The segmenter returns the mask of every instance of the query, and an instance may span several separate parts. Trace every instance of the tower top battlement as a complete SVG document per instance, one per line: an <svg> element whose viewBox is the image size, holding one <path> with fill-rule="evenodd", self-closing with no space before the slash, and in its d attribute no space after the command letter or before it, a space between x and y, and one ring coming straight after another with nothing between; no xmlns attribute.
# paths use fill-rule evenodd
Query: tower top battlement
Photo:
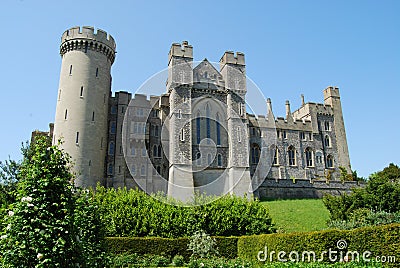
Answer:
<svg viewBox="0 0 400 268"><path fill-rule="evenodd" d="M174 56L175 56L187 58L193 58L193 49L192 45L189 45L188 41L183 41L182 44L178 43L173 43L169 52L169 61L173 55Z"/></svg>
<svg viewBox="0 0 400 268"><path fill-rule="evenodd" d="M115 41L112 36L108 34L104 30L99 29L95 32L94 27L89 26L85 26L81 27L77 26L69 29L64 32L61 38L60 53L62 56L69 51L76 50L80 50L86 52L90 50L96 51L104 54L110 60L111 64L115 61L115 53L116 45Z"/></svg>
<svg viewBox="0 0 400 268"><path fill-rule="evenodd" d="M226 64L230 64L245 65L245 57L244 53L240 52L236 52L236 56L233 51L226 51L221 58L220 61L221 66Z"/></svg>
<svg viewBox="0 0 400 268"><path fill-rule="evenodd" d="M68 41L71 40L90 40L99 42L107 46L113 50L115 53L116 45L114 38L109 34L105 31L98 29L95 31L94 27L89 26L85 26L81 27L77 26L69 29L64 32L61 38L61 43L63 44Z"/></svg>

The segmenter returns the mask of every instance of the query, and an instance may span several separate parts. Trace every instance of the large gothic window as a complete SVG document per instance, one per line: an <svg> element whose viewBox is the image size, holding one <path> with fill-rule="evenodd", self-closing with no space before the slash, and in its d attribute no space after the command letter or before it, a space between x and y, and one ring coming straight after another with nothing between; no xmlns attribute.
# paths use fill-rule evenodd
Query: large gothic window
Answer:
<svg viewBox="0 0 400 268"><path fill-rule="evenodd" d="M305 152L306 162L306 166L308 167L312 167L313 165L313 152L311 148L309 147L307 148L306 148Z"/></svg>
<svg viewBox="0 0 400 268"><path fill-rule="evenodd" d="M292 146L291 145L288 149L288 160L289 166L295 166L296 164L296 151L294 147Z"/></svg>

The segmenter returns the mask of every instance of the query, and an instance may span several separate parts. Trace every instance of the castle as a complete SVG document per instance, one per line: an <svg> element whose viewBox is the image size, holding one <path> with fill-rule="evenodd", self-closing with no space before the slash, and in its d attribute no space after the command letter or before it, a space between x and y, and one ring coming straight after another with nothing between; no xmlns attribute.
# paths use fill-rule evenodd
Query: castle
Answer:
<svg viewBox="0 0 400 268"><path fill-rule="evenodd" d="M60 53L62 60L54 129L52 133L53 144L63 139L62 146L72 157L77 175L76 185L84 187L94 186L99 182L109 187L139 187L149 193L162 191L181 199L188 199L195 190L218 195L229 193L239 195L254 193L259 196L268 195L266 191L262 192L264 180L277 182L298 180L317 181L329 177L334 181L340 177L339 166L351 172L350 163L339 91L337 87L328 87L323 91L324 103L302 103L301 107L292 112L288 100L286 104L286 118L274 116L270 99L266 100L267 115L255 115L246 111L246 98L247 90L245 57L243 53L227 51L221 57L218 70L206 59L194 66L193 61L193 47L186 42L172 44L168 56L168 76L165 92L159 96L149 96L121 91L111 95L111 67L115 58L116 44L112 36L101 30L96 31L91 27L74 27L64 32L61 39Z"/></svg>

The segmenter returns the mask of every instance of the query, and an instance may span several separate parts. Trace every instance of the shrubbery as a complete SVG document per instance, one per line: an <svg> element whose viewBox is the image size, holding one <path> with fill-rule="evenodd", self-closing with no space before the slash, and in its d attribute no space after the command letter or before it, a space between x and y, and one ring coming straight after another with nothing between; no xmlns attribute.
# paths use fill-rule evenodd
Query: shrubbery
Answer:
<svg viewBox="0 0 400 268"><path fill-rule="evenodd" d="M372 175L370 177L365 188L359 189L354 189L352 194L344 194L340 196L325 196L323 200L325 205L330 213L330 219L333 221L348 221L352 214L356 209L365 208L375 211L384 211L390 213L394 213L400 211L400 168L393 164L391 164L383 170Z"/></svg>
<svg viewBox="0 0 400 268"><path fill-rule="evenodd" d="M105 253L101 245L104 238L96 209L89 201L87 195L80 195L71 182L72 176L69 169L69 156L55 146L49 146L48 139L40 138L30 149L30 156L25 158L19 169L19 179L16 197L16 202L7 207L7 213L1 233L0 245L2 261L6 267L73 267L78 265L82 267L104 267L105 263L103 258Z"/></svg>
<svg viewBox="0 0 400 268"><path fill-rule="evenodd" d="M269 254L274 250L273 260L277 262L277 253L283 251L288 254L292 251L296 251L301 253L307 251L312 251L316 253L316 258L320 257L322 252L330 249L339 251L337 244L338 240L346 240L347 246L343 249L345 252L352 251L356 251L360 253L360 260L363 252L368 251L372 252L371 259L377 256L395 256L397 263L400 259L400 224L392 224L387 225L367 227L350 230L329 230L316 232L281 234L258 235L252 236L243 236L238 239L238 257L244 259L251 261L257 261L258 251L264 251L266 246ZM329 261L327 255L325 255L325 261ZM267 262L270 260L269 255L267 255ZM300 262L302 257L300 253Z"/></svg>
<svg viewBox="0 0 400 268"><path fill-rule="evenodd" d="M186 207L182 206L175 206L159 201L160 197L156 198L152 197L141 191L132 189L107 189L103 187L98 187L94 196L96 204L99 207L102 223L106 227L106 236L143 237L150 236L171 238L176 237L189 237L197 231L202 230L211 235L218 236L235 236L255 234L270 233L274 232L270 217L267 208L258 201L248 201L246 198L227 195L220 198L211 203L204 205ZM205 198L200 195L200 199Z"/></svg>
<svg viewBox="0 0 400 268"><path fill-rule="evenodd" d="M334 228L347 230L362 227L368 226L381 225L395 223L400 223L400 212L391 213L382 211L375 212L369 209L361 208L362 209L357 209L350 213L350 215L346 221L342 220L334 220L328 222L328 228Z"/></svg>

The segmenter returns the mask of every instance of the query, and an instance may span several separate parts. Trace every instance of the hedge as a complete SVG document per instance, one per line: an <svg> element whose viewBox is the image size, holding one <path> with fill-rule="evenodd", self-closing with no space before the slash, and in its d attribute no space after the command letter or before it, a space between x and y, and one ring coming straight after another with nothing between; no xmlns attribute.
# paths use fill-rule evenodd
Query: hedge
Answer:
<svg viewBox="0 0 400 268"><path fill-rule="evenodd" d="M287 254L284 258L288 259L289 252L294 251L299 252L301 259L301 253L307 251L315 251L317 260L320 257L322 252L330 249L339 251L336 243L340 240L345 240L347 245L342 251L344 255L350 251L356 251L360 253L360 259L362 259L362 252L369 251L372 253L370 257L371 259L377 256L395 256L397 262L400 262L400 224L391 224L389 225L374 226L350 230L337 230L335 229L323 231L303 233L277 234L243 236L238 239L238 257L244 259L253 261L257 261L257 255L267 247L268 256L266 261L270 260L269 254L273 251L276 252L273 256L273 260L277 262L277 252L283 251ZM326 254L324 260L328 261ZM263 254L259 256L263 257Z"/></svg>
<svg viewBox="0 0 400 268"><path fill-rule="evenodd" d="M187 245L189 242L189 238L167 238L149 237L145 238L141 237L106 237L106 247L108 248L108 252L112 254L131 253L136 253L142 255L146 254L153 255L159 255L166 256L171 258L177 255L182 255L188 260L192 252L187 250ZM226 258L232 259L236 258L238 254L237 249L237 245L238 237L213 237L216 239L219 255Z"/></svg>
<svg viewBox="0 0 400 268"><path fill-rule="evenodd" d="M315 232L298 233L257 235L237 237L216 237L217 244L220 256L229 259L239 258L253 262L257 261L258 252L263 250L267 246L268 252L275 251L275 252L284 251L288 254L292 251L298 251L301 259L301 253L305 251L314 251L316 254L316 259L320 258L322 252L330 249L339 251L336 244L340 240L346 240L347 246L343 249L344 255L349 251L356 251L360 253L360 259L362 259L362 253L369 250L372 254L371 259L377 256L395 256L397 263L400 261L400 224L391 224L348 230L340 230L334 229ZM108 247L108 252L113 254L130 253L157 255L162 255L171 258L177 255L183 255L186 260L190 257L191 252L187 250L188 238L144 238L110 237L105 240ZM276 252L274 256L274 261L278 261ZM326 254L324 261L329 261Z"/></svg>

